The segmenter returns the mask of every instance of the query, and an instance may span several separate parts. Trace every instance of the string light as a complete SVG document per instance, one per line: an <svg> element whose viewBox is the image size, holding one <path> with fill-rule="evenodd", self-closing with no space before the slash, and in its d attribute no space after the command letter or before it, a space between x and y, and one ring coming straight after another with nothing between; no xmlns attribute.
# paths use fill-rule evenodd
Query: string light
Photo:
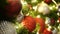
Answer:
<svg viewBox="0 0 60 34"><path fill-rule="evenodd" d="M52 0L52 1L57 7L57 4L55 0Z"/></svg>
<svg viewBox="0 0 60 34"><path fill-rule="evenodd" d="M37 0L33 0L31 1L32 3L37 2Z"/></svg>
<svg viewBox="0 0 60 34"><path fill-rule="evenodd" d="M26 1L22 0L21 1L22 5L26 5L28 3Z"/></svg>
<svg viewBox="0 0 60 34"><path fill-rule="evenodd" d="M49 25L48 26L48 30L49 32L52 27Z"/></svg>
<svg viewBox="0 0 60 34"><path fill-rule="evenodd" d="M56 21L59 22L59 20Z"/></svg>
<svg viewBox="0 0 60 34"><path fill-rule="evenodd" d="M57 13L57 14L59 17L60 13Z"/></svg>
<svg viewBox="0 0 60 34"><path fill-rule="evenodd" d="M42 16L38 15L37 14L37 18L40 18Z"/></svg>
<svg viewBox="0 0 60 34"><path fill-rule="evenodd" d="M50 18L46 17L46 19L45 24L49 24L50 22Z"/></svg>
<svg viewBox="0 0 60 34"><path fill-rule="evenodd" d="M49 6L50 10L54 9L50 6L50 8Z"/></svg>
<svg viewBox="0 0 60 34"><path fill-rule="evenodd" d="M35 12L37 10L37 6L35 6L33 8Z"/></svg>

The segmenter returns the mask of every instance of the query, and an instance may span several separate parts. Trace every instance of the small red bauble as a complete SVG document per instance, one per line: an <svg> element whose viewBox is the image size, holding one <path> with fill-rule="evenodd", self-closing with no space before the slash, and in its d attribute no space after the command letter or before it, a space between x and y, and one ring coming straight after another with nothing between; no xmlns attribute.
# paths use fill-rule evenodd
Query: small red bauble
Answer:
<svg viewBox="0 0 60 34"><path fill-rule="evenodd" d="M36 25L36 23L34 19L35 18L33 18L30 16L25 16L22 22L22 23L24 26L26 28L31 32L35 29Z"/></svg>
<svg viewBox="0 0 60 34"><path fill-rule="evenodd" d="M45 23L44 19L40 18L35 18L35 20L38 24L39 22L40 28L39 32L43 32L45 28Z"/></svg>
<svg viewBox="0 0 60 34"><path fill-rule="evenodd" d="M52 1L53 0L44 0L45 3L50 4Z"/></svg>
<svg viewBox="0 0 60 34"><path fill-rule="evenodd" d="M52 31L51 30L45 29L43 33L44 34L52 34Z"/></svg>

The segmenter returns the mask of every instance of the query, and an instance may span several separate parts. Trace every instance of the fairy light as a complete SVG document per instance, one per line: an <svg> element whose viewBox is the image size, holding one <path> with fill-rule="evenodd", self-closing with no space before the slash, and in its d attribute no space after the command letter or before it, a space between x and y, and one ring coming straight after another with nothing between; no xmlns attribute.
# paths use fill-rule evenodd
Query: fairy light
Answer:
<svg viewBox="0 0 60 34"><path fill-rule="evenodd" d="M42 16L38 15L37 14L37 18L40 18Z"/></svg>
<svg viewBox="0 0 60 34"><path fill-rule="evenodd" d="M52 0L52 2L56 4L57 7L57 4L55 0Z"/></svg>
<svg viewBox="0 0 60 34"><path fill-rule="evenodd" d="M23 27L22 23L20 23L19 26L19 28Z"/></svg>
<svg viewBox="0 0 60 34"><path fill-rule="evenodd" d="M16 22L17 25L14 27L17 29L21 28L25 25L21 25L24 23L20 23Z"/></svg>
<svg viewBox="0 0 60 34"><path fill-rule="evenodd" d="M37 0L33 0L31 1L32 3L37 2Z"/></svg>
<svg viewBox="0 0 60 34"><path fill-rule="evenodd" d="M58 25L58 30L60 28Z"/></svg>
<svg viewBox="0 0 60 34"><path fill-rule="evenodd" d="M56 21L59 22L59 20Z"/></svg>
<svg viewBox="0 0 60 34"><path fill-rule="evenodd" d="M50 18L46 17L46 19L45 24L49 24L50 22Z"/></svg>
<svg viewBox="0 0 60 34"><path fill-rule="evenodd" d="M52 0L52 2L56 5L56 9L58 9L58 5L55 0Z"/></svg>
<svg viewBox="0 0 60 34"><path fill-rule="evenodd" d="M15 25L16 29L17 29L20 27L16 26Z"/></svg>
<svg viewBox="0 0 60 34"><path fill-rule="evenodd" d="M60 13L60 8L58 10Z"/></svg>
<svg viewBox="0 0 60 34"><path fill-rule="evenodd" d="M38 30L36 34L39 34Z"/></svg>
<svg viewBox="0 0 60 34"><path fill-rule="evenodd" d="M49 7L51 11L52 10L54 10L52 9L56 6L54 5ZM57 8L56 7L56 9L57 9Z"/></svg>
<svg viewBox="0 0 60 34"><path fill-rule="evenodd" d="M55 5L51 6L54 7L55 7Z"/></svg>
<svg viewBox="0 0 60 34"><path fill-rule="evenodd" d="M22 5L26 5L28 3L26 1L22 0L21 1Z"/></svg>
<svg viewBox="0 0 60 34"><path fill-rule="evenodd" d="M50 6L50 8L49 6L50 10L54 9Z"/></svg>
<svg viewBox="0 0 60 34"><path fill-rule="evenodd" d="M49 30L50 29L53 27L49 26Z"/></svg>
<svg viewBox="0 0 60 34"><path fill-rule="evenodd" d="M40 34L42 33L39 33L39 29L36 34Z"/></svg>
<svg viewBox="0 0 60 34"><path fill-rule="evenodd" d="M48 29L49 32L51 28L52 28L49 24Z"/></svg>
<svg viewBox="0 0 60 34"><path fill-rule="evenodd" d="M58 13L57 13L58 17L60 14Z"/></svg>
<svg viewBox="0 0 60 34"><path fill-rule="evenodd" d="M28 16L30 14L28 13L25 15Z"/></svg>
<svg viewBox="0 0 60 34"><path fill-rule="evenodd" d="M35 6L32 8L36 11L37 10L37 6Z"/></svg>
<svg viewBox="0 0 60 34"><path fill-rule="evenodd" d="M60 25L59 23L58 29L60 30Z"/></svg>
<svg viewBox="0 0 60 34"><path fill-rule="evenodd" d="M41 14L43 11L43 7L39 7L38 10Z"/></svg>

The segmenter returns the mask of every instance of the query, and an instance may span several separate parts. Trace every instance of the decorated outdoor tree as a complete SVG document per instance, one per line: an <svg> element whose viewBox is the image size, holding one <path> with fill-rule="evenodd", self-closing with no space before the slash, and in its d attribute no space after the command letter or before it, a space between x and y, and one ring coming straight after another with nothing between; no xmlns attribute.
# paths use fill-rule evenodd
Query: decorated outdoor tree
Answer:
<svg viewBox="0 0 60 34"><path fill-rule="evenodd" d="M18 34L26 34L24 33L29 34L60 34L60 0L21 0L22 6L22 11L21 12L23 16L21 17L23 17L21 21L19 23L17 20L16 24L18 24L16 26Z"/></svg>

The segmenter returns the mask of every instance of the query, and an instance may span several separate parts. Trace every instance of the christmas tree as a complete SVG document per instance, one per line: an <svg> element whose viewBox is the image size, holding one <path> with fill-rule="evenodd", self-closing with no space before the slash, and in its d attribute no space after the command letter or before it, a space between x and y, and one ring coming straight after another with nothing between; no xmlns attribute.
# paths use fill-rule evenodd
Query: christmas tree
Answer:
<svg viewBox="0 0 60 34"><path fill-rule="evenodd" d="M21 17L23 17L21 21L19 22L21 23L15 23L18 25L16 26L18 34L60 34L60 0L21 0L22 5L22 9L21 13L23 16ZM18 17L18 19L19 19L19 18ZM18 21L17 20L17 22L18 22Z"/></svg>

